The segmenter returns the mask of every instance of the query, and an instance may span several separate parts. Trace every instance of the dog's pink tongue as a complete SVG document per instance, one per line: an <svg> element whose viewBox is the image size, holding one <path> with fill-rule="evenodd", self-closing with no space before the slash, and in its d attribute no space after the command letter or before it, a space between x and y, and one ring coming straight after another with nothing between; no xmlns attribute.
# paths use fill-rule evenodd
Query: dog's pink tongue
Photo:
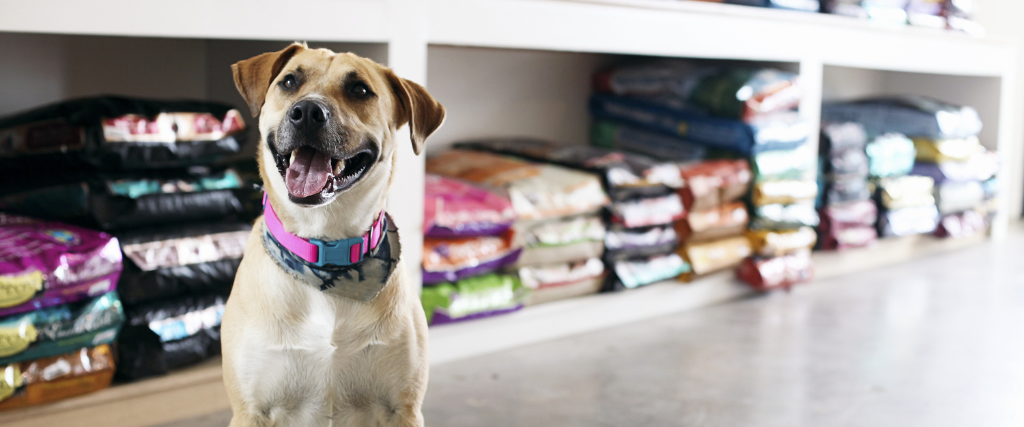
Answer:
<svg viewBox="0 0 1024 427"><path fill-rule="evenodd" d="M331 173L331 159L328 155L308 147L302 147L297 150L295 158L288 168L286 175L286 182L290 194L296 197L303 198L317 194L324 188Z"/></svg>

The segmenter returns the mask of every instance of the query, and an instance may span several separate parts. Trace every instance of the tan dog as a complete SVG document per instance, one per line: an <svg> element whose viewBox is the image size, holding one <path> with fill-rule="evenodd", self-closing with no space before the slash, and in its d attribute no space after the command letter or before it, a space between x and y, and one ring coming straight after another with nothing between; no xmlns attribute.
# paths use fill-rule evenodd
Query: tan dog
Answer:
<svg viewBox="0 0 1024 427"><path fill-rule="evenodd" d="M318 287L304 279L303 270L285 268L280 250L266 234L269 213L255 222L222 322L223 378L233 411L232 426L423 426L421 408L428 377L426 316L399 257L388 258L386 246L378 246L365 257L385 264L377 292L358 263L351 283ZM261 140L258 158L267 198L286 232L299 238L332 241L366 235L383 210L394 169L396 148L395 133L402 125L409 124L415 153L420 154L426 138L442 124L446 111L421 86L396 76L391 70L365 58L294 44L281 51L263 54L233 65L235 84L259 121ZM397 233L388 233L392 253L398 255ZM346 297L357 294L370 298Z"/></svg>

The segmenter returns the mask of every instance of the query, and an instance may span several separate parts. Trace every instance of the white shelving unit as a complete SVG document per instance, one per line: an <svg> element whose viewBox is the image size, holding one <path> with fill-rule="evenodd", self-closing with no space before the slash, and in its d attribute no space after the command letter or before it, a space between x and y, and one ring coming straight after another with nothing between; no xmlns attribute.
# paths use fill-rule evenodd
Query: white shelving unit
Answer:
<svg viewBox="0 0 1024 427"><path fill-rule="evenodd" d="M449 109L449 121L428 143L428 152L438 152L459 139L485 136L526 135L572 144L587 143L589 78L598 68L623 59L646 56L765 62L799 71L808 94L800 110L815 124L823 101L868 95L914 93L977 106L986 125L982 138L985 145L999 151L1003 164L1003 213L993 226L992 237L1004 236L1010 218L1019 218L1024 194L1024 138L1019 125L1017 47L1010 41L921 28L895 27L834 16L675 0L301 0L285 3L257 0L178 0L172 4L123 0L74 1L70 0L0 1L0 115L69 97L121 91L126 95L203 98L240 104L227 65L298 39L337 50L350 50L385 63L407 78L421 82ZM666 283L616 295L598 295L534 307L506 316L431 329L432 363L443 363L508 348L726 301L750 294L725 272L688 284ZM83 419L95 420L96 425L147 426L227 408L217 360L190 370L32 409L0 414L0 426L80 425ZM950 241L917 237L884 241L870 251L815 255L819 279L859 271L982 242L984 238ZM421 257L424 160L403 143L390 208L403 232L405 256L412 267Z"/></svg>

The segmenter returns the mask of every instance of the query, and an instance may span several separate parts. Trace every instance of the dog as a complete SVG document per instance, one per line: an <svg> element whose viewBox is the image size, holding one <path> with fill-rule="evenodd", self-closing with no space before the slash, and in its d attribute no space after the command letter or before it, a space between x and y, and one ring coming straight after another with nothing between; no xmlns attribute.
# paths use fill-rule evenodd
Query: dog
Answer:
<svg viewBox="0 0 1024 427"><path fill-rule="evenodd" d="M261 137L257 159L264 186L264 215L255 222L222 319L223 380L233 413L230 426L423 426L421 407L428 379L428 351L426 319L416 289L411 285L401 257L397 230L384 211L387 193L394 177L398 129L408 124L415 154L420 154L427 138L443 124L446 110L422 86L397 76L393 71L366 58L295 43L280 51L262 54L232 65L236 86L257 120Z"/></svg>

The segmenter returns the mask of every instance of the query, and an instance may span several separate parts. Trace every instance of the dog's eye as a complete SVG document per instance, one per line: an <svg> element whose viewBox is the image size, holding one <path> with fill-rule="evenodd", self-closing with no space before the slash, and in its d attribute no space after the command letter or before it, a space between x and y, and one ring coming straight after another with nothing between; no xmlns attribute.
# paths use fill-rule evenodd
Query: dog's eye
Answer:
<svg viewBox="0 0 1024 427"><path fill-rule="evenodd" d="M281 84L285 89L294 89L298 86L297 80L293 74L288 74L282 79Z"/></svg>
<svg viewBox="0 0 1024 427"><path fill-rule="evenodd" d="M354 83L349 88L349 93L357 98L363 98L368 97L371 93L368 87L363 83Z"/></svg>

